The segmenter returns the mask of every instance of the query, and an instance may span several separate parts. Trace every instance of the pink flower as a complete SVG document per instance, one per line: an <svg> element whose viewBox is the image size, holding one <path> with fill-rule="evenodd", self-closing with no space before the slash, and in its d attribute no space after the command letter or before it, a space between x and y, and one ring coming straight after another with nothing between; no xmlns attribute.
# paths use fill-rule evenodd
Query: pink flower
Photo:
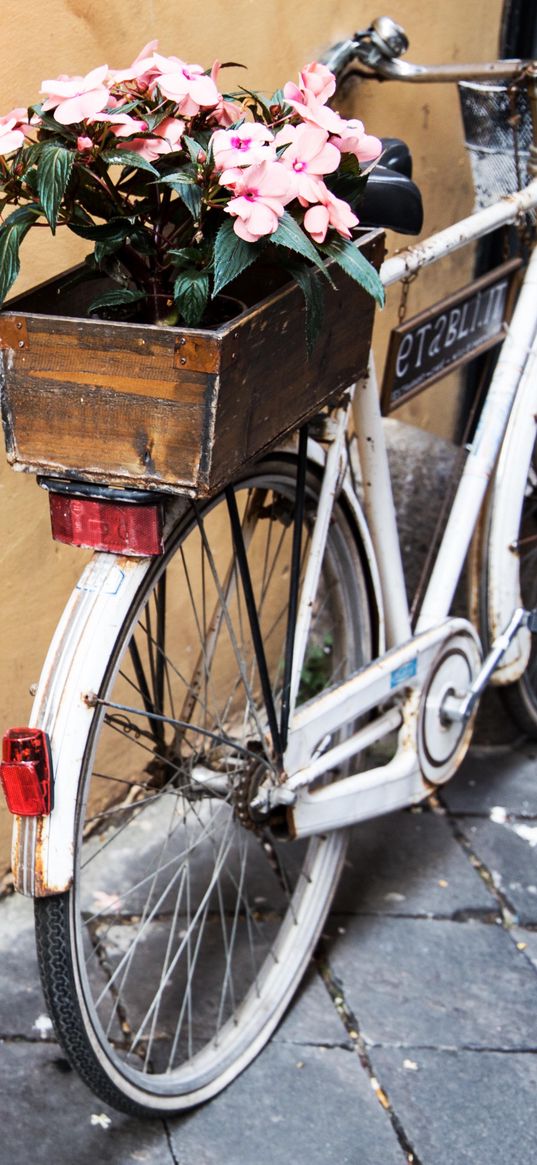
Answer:
<svg viewBox="0 0 537 1165"><path fill-rule="evenodd" d="M162 95L175 102L180 113L189 117L197 115L201 107L208 108L219 105L220 95L212 78L206 75L202 67L196 64L190 65L175 57L164 58L155 52L153 59L158 71L155 81Z"/></svg>
<svg viewBox="0 0 537 1165"><path fill-rule="evenodd" d="M48 95L43 104L43 111L54 110L54 117L61 124L73 124L87 119L104 110L109 100L109 90L103 83L108 74L108 67L104 65L93 70L84 77L78 76L73 77L63 76L55 80L44 81L40 92Z"/></svg>
<svg viewBox="0 0 537 1165"><path fill-rule="evenodd" d="M77 138L77 152L87 152L93 148L93 143L92 139L87 136L82 135Z"/></svg>
<svg viewBox="0 0 537 1165"><path fill-rule="evenodd" d="M336 112L317 100L312 92L308 90L303 92L291 83L287 83L284 88L285 99L296 111L304 121L323 129L330 134L337 134L341 127L342 120Z"/></svg>
<svg viewBox="0 0 537 1165"><path fill-rule="evenodd" d="M274 139L270 130L266 127L257 123L245 123L236 129L230 130L221 129L215 132L212 138L213 151L215 162L215 169L219 171L238 166L252 165L267 159L272 159L276 156L273 144Z"/></svg>
<svg viewBox="0 0 537 1165"><path fill-rule="evenodd" d="M297 196L303 204L319 202L319 177L337 170L341 157L339 150L328 142L328 134L323 129L311 125L303 124L297 127L289 125L277 135L277 144L291 143L280 158L281 163L293 172Z"/></svg>
<svg viewBox="0 0 537 1165"><path fill-rule="evenodd" d="M16 150L23 145L25 137L23 130L19 127L17 119L13 117L6 116L0 120L0 155L6 155Z"/></svg>
<svg viewBox="0 0 537 1165"><path fill-rule="evenodd" d="M142 90L147 87L150 81L157 72L154 62L154 54L158 47L158 40L152 40L145 45L135 59L131 66L125 70L112 70L110 74L110 79L116 84L133 80L138 81L138 88Z"/></svg>
<svg viewBox="0 0 537 1165"><path fill-rule="evenodd" d="M235 218L234 229L238 236L248 242L257 242L261 237L274 233L284 212L285 204L293 198L293 190L290 185L289 172L277 161L263 161L244 170L228 171L226 185L233 185L234 196L229 202L225 210Z"/></svg>
<svg viewBox="0 0 537 1165"><path fill-rule="evenodd" d="M382 143L376 136L366 134L363 123L357 119L341 120L341 128L338 134L331 139L334 144L343 153L353 153L359 161L365 163L375 161L382 151Z"/></svg>
<svg viewBox="0 0 537 1165"><path fill-rule="evenodd" d="M173 152L181 148L181 137L185 127L182 120L169 117L164 119L154 131L153 136L145 138L136 137L122 142L117 146L118 150L124 149L136 153L146 160L152 162L156 160L159 156Z"/></svg>
<svg viewBox="0 0 537 1165"><path fill-rule="evenodd" d="M311 92L317 101L323 104L332 96L336 88L336 80L335 76L323 63L313 62L304 67L300 73L300 87L303 92Z"/></svg>
<svg viewBox="0 0 537 1165"><path fill-rule="evenodd" d="M353 212L347 202L338 198L329 191L323 183L319 183L320 193L319 204L310 207L306 212L304 218L304 226L315 242L320 243L324 242L328 228L332 227L341 235L347 239L351 239L351 228L357 225L359 220Z"/></svg>
<svg viewBox="0 0 537 1165"><path fill-rule="evenodd" d="M25 139L30 133L32 128L28 121L28 110L23 107L16 107L7 114L0 117L0 154L3 155L11 152L19 148L23 145Z"/></svg>
<svg viewBox="0 0 537 1165"><path fill-rule="evenodd" d="M228 100L220 94L218 104L211 113L209 119L211 123L215 123L222 128L228 128L233 125L244 117L244 108L237 103ZM221 63L217 60L215 60L211 69L211 78L217 88L218 85L218 78L221 67Z"/></svg>
<svg viewBox="0 0 537 1165"><path fill-rule="evenodd" d="M113 133L118 137L125 137L146 131L148 127L146 122L142 120L133 118L128 114L119 112L117 113L99 113L89 120L93 121L110 123Z"/></svg>

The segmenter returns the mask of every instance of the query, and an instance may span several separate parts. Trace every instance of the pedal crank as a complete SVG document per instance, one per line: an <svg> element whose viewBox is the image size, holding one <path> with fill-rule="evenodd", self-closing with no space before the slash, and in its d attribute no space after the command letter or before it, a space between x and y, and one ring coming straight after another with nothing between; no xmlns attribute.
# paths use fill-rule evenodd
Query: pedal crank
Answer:
<svg viewBox="0 0 537 1165"><path fill-rule="evenodd" d="M480 697L510 644L521 627L525 627L533 634L537 633L537 609L528 611L521 607L515 609L507 628L495 640L479 671L467 691L451 691L446 695L440 712L446 724L465 723L469 721Z"/></svg>

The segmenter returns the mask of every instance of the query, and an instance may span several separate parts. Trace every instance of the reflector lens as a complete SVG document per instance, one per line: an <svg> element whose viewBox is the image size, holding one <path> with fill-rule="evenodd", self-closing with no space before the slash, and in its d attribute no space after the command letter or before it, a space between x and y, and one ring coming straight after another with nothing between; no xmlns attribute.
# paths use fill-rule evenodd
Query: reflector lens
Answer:
<svg viewBox="0 0 537 1165"><path fill-rule="evenodd" d="M9 811L14 814L29 817L49 815L52 805L52 773L49 742L46 733L39 729L25 728L16 728L8 730L3 739L3 759L0 765L0 777Z"/></svg>
<svg viewBox="0 0 537 1165"><path fill-rule="evenodd" d="M49 497L53 539L71 545L133 556L154 556L162 553L161 511L158 503L140 505L74 497L50 492Z"/></svg>

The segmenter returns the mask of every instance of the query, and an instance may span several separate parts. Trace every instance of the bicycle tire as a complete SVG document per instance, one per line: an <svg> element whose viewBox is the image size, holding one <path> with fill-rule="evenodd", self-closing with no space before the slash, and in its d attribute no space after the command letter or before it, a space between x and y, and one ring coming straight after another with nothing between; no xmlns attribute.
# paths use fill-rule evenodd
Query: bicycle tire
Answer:
<svg viewBox="0 0 537 1165"><path fill-rule="evenodd" d="M223 495L184 517L167 540L165 555L146 572L115 642L108 644L109 662L93 717L79 777L74 882L69 892L35 900L38 955L44 993L55 1030L69 1060L94 1092L117 1109L139 1116L177 1113L215 1095L252 1061L271 1035L297 987L316 944L336 886L345 850L345 831L295 844L248 818L244 790L272 763L245 610L231 565L233 558L226 501ZM299 697L303 699L370 658L372 633L366 573L352 517L338 501L333 511ZM272 456L235 486L272 687L278 699L296 472L291 458ZM307 470L303 546L315 520L319 486L315 470ZM146 750L146 758L134 763L129 754ZM229 685L230 653L236 682Z"/></svg>

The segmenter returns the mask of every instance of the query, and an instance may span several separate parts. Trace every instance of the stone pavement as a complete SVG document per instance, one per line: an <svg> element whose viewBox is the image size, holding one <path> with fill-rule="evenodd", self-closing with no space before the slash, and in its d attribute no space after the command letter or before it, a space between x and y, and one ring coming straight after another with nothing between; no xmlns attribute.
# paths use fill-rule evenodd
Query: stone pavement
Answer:
<svg viewBox="0 0 537 1165"><path fill-rule="evenodd" d="M125 1165L134 1161L151 1165L379 1165L528 1165L536 1158L537 1121L537 746L504 737L502 744L473 747L460 772L431 804L365 824L354 830L346 868L318 955L299 995L273 1039L254 1064L218 1098L179 1120L139 1122L118 1114L93 1097L68 1066L51 1033L39 987L34 949L31 902L11 894L0 901L0 1084L2 1099L0 1165ZM494 736L490 726L477 740Z"/></svg>

